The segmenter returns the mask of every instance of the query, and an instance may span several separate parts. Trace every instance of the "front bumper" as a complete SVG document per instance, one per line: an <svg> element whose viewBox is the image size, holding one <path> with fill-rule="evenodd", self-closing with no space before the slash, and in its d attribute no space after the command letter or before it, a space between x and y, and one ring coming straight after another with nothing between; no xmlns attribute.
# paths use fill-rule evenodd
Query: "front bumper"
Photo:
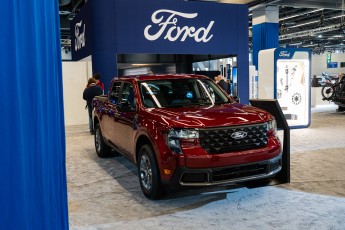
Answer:
<svg viewBox="0 0 345 230"><path fill-rule="evenodd" d="M252 163L231 166L229 167L224 167L196 169L192 169L184 167L180 167L176 169L173 175L169 181L163 181L163 183L171 187L192 186L208 186L224 184L228 184L248 181L252 180L261 179L272 177L280 171L282 167L282 156L281 154L276 157L263 161Z"/></svg>

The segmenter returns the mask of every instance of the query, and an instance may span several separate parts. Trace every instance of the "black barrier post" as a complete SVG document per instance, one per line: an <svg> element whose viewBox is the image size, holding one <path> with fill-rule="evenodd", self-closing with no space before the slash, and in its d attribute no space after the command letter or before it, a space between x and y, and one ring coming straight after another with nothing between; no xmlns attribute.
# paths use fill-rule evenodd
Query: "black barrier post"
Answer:
<svg viewBox="0 0 345 230"><path fill-rule="evenodd" d="M273 99L250 99L250 104L253 106L267 111L275 117L277 123L277 127L284 130L283 148L282 161L282 170L277 174L275 178L278 182L283 183L289 183L290 181L290 129L283 113L279 104L277 100Z"/></svg>

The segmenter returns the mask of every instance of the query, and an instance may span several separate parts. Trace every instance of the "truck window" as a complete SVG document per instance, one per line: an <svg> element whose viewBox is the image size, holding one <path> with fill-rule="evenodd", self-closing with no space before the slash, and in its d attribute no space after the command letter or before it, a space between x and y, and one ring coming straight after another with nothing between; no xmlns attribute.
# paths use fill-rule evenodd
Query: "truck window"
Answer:
<svg viewBox="0 0 345 230"><path fill-rule="evenodd" d="M133 111L136 107L136 104L134 96L134 92L133 87L131 83L125 82L123 86L122 92L120 98L120 103L122 107L129 107L133 109Z"/></svg>
<svg viewBox="0 0 345 230"><path fill-rule="evenodd" d="M110 92L109 99L110 102L114 104L117 104L119 99L119 97L121 86L121 82L114 82L112 88Z"/></svg>

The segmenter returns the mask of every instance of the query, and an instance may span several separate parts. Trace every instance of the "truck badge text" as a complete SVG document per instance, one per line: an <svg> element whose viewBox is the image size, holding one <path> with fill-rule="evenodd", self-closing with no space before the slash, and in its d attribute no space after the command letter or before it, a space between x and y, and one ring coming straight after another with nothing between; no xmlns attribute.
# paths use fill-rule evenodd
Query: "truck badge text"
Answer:
<svg viewBox="0 0 345 230"><path fill-rule="evenodd" d="M76 23L75 28L75 51L77 51L81 49L81 48L85 46L85 25L84 23L83 29L84 30L80 31L80 28L82 28L82 20L78 23Z"/></svg>

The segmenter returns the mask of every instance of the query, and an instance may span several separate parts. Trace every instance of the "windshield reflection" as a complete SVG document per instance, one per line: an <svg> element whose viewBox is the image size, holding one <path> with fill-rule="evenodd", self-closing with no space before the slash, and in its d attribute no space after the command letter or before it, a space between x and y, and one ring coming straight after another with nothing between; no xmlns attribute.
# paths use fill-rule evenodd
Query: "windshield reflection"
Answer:
<svg viewBox="0 0 345 230"><path fill-rule="evenodd" d="M157 80L143 81L139 82L140 95L144 106L148 108L174 107L197 106L204 106L202 105L211 106L218 104L229 103L229 99L219 88L214 82L209 79L166 79L162 80Z"/></svg>

